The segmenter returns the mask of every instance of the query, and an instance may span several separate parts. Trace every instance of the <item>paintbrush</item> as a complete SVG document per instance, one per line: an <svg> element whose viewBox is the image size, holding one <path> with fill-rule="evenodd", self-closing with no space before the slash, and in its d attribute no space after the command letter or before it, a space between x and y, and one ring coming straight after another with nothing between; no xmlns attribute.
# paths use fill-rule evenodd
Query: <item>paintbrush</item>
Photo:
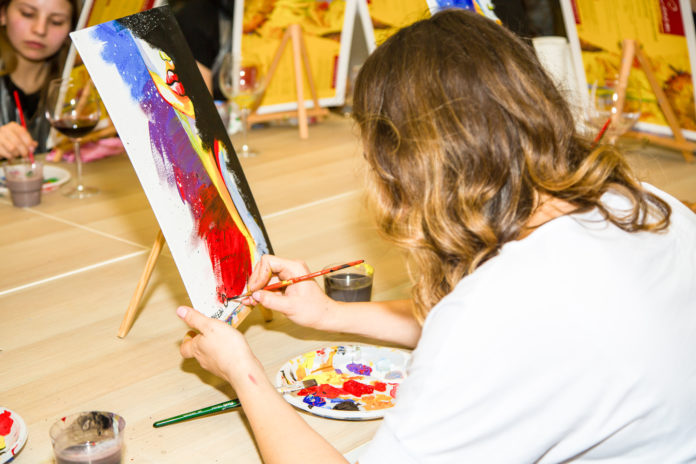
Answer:
<svg viewBox="0 0 696 464"><path fill-rule="evenodd" d="M600 130L593 142L592 147L593 148L600 142L608 128L612 120L612 116L610 116L604 124L602 128Z"/></svg>
<svg viewBox="0 0 696 464"><path fill-rule="evenodd" d="M153 423L153 427L157 428L195 418L204 416L234 408L241 406L239 399L234 399L182 414L158 421ZM316 386L317 384L316 380L310 379L311 380L302 381L288 385L282 386L276 389L281 393L288 393Z"/></svg>
<svg viewBox="0 0 696 464"><path fill-rule="evenodd" d="M261 290L273 290L285 287L295 283L307 280L333 272L360 264L364 262L364 260L359 260L331 267L305 275L285 280L266 286ZM254 291L249 291L249 292L232 297L227 298L227 300L236 300L243 299L252 295Z"/></svg>
<svg viewBox="0 0 696 464"><path fill-rule="evenodd" d="M19 95L16 89L13 93L17 111L20 119L21 126L26 130L28 130L27 127L26 122L21 104ZM29 152L29 159L31 163L34 163L34 157L33 152L31 149Z"/></svg>

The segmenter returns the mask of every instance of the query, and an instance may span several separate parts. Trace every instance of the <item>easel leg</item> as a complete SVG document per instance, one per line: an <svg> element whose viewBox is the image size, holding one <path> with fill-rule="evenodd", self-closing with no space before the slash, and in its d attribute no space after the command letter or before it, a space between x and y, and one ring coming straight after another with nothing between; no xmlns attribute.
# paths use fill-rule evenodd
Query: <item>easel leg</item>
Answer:
<svg viewBox="0 0 696 464"><path fill-rule="evenodd" d="M157 237L149 255L146 265L140 278L134 294L131 300L123 320L119 329L118 338L124 338L132 326L135 318L136 313L145 289L151 277L156 262L162 250L165 240L161 230L159 230Z"/></svg>
<svg viewBox="0 0 696 464"><path fill-rule="evenodd" d="M635 53L644 72L654 92L664 116L668 123L673 133L674 138L680 143L686 144L686 140L683 135L677 118L669 102L652 69L651 65L643 51L638 46ZM693 161L693 153L686 150L682 150L682 154L687 162Z"/></svg>
<svg viewBox="0 0 696 464"><path fill-rule="evenodd" d="M118 333L118 337L123 338L127 335L134 322L135 316L145 290L153 272L155 265L164 245L165 241L164 237L160 228L155 241L148 257L145 268L144 268L121 324ZM272 311L262 306L258 306L265 322L270 322L274 319Z"/></svg>
<svg viewBox="0 0 696 464"><path fill-rule="evenodd" d="M291 36L293 48L293 59L295 79L297 97L299 130L301 139L308 139L308 130L307 111L304 99L304 80L302 76L303 68L301 50L301 44L302 36L301 27L297 24L293 24L288 27L291 32Z"/></svg>

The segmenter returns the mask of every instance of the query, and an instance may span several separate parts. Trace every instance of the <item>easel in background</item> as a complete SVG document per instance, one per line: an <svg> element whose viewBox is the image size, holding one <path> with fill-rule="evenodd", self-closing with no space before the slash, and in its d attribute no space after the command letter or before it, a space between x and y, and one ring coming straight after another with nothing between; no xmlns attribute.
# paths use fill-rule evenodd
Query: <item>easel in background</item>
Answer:
<svg viewBox="0 0 696 464"><path fill-rule="evenodd" d="M120 326L117 336L123 339L127 334L132 326L145 290L154 270L154 267L165 243L164 235L160 229L149 255L144 269L138 282L136 288ZM265 321L270 322L273 317L272 311L260 305L259 308Z"/></svg>
<svg viewBox="0 0 696 464"><path fill-rule="evenodd" d="M328 114L328 110L320 107L316 88L310 66L309 60L301 26L297 23L288 26L270 65L266 78L264 89L270 84L282 56L289 41L292 41L294 75L297 98L297 110L272 113L260 115L255 112L248 117L249 123L261 122L297 116L299 128L300 138L308 139L308 116L323 118ZM307 108L304 95L304 80L302 74L303 68L309 86L313 103L313 108Z"/></svg>
<svg viewBox="0 0 696 464"><path fill-rule="evenodd" d="M653 143L681 151L685 161L692 162L694 158L693 152L696 151L696 143L689 142L684 138L677 118L652 68L648 58L641 48L637 40L627 39L622 42L623 50L619 81L617 108L622 108L625 99L628 79L634 57L638 59L640 66L644 72L657 99L660 108L673 133L673 138L666 136L661 136L630 131L624 135L634 138L643 139ZM619 117L616 113L614 117Z"/></svg>

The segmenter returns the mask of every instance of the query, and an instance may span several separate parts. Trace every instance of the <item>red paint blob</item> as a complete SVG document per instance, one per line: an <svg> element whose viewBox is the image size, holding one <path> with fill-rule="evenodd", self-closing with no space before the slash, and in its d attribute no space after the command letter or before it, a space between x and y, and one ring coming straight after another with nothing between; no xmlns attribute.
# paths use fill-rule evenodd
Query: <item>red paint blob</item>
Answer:
<svg viewBox="0 0 696 464"><path fill-rule="evenodd" d="M11 417L10 411L5 410L0 416L0 435L6 436L9 435L14 421Z"/></svg>
<svg viewBox="0 0 696 464"><path fill-rule="evenodd" d="M332 386L328 384L320 384L317 388L315 395L328 398L337 398L339 395L347 393L343 389L337 388Z"/></svg>
<svg viewBox="0 0 696 464"><path fill-rule="evenodd" d="M374 387L370 385L363 384L354 380L349 380L343 384L343 389L354 396L359 397L365 394L370 394L374 392Z"/></svg>
<svg viewBox="0 0 696 464"><path fill-rule="evenodd" d="M373 386L376 391L382 392L386 391L386 387L387 387L386 383L385 383L377 381L373 383Z"/></svg>

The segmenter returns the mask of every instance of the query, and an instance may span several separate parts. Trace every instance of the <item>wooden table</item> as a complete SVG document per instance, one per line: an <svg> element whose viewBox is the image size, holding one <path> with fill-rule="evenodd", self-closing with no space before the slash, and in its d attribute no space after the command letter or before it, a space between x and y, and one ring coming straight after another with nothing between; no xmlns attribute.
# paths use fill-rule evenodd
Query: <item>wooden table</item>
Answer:
<svg viewBox="0 0 696 464"><path fill-rule="evenodd" d="M175 315L177 305L190 303L168 248L160 256L133 328L124 340L115 336L159 228L126 155L85 164L85 182L101 187L101 194L87 200L71 200L56 192L46 193L37 208L15 209L7 197L0 197L0 337L0 404L22 415L29 428L29 440L15 461L19 464L53 463L48 429L58 417L82 410L110 410L127 419L124 463L261 462L245 415L239 409L155 430L153 421L233 398L234 392L226 383L202 370L195 361L182 360L177 349L186 327ZM310 139L300 140L294 127L275 127L251 131L250 140L261 156L241 160L277 255L304 259L313 270L330 263L363 258L376 267L373 299L403 298L408 295L409 285L400 252L378 237L364 204L362 156L351 123L336 116L310 129ZM240 327L271 378L287 359L307 351L340 342L371 342L344 334L329 334L298 327L278 314L267 325L256 310ZM307 422L344 453L371 439L380 421L352 422L323 419L300 411Z"/></svg>

